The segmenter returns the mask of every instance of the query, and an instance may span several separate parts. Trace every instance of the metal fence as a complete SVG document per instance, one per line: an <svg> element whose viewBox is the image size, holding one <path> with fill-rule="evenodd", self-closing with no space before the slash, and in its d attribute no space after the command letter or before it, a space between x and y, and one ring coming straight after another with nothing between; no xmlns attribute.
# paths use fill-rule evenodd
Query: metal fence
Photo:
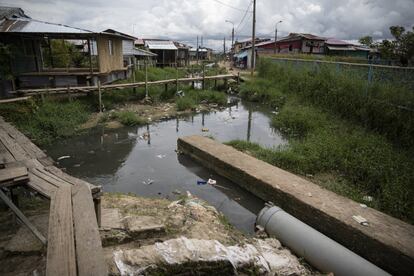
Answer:
<svg viewBox="0 0 414 276"><path fill-rule="evenodd" d="M289 66L293 68L311 70L316 71L320 70L322 66L339 74L358 79L365 80L370 84L375 83L391 84L393 85L407 87L414 90L414 67L409 67L389 66L373 64L365 64L341 62L336 62L316 60L281 58L271 58L272 62L285 66Z"/></svg>

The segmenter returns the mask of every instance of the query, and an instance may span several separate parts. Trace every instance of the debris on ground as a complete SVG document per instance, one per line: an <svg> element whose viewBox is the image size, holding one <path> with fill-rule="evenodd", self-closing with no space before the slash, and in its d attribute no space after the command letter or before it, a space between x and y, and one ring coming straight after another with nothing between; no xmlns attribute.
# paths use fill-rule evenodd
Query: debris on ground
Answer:
<svg viewBox="0 0 414 276"><path fill-rule="evenodd" d="M279 242L274 239L256 240L252 243L234 246L226 246L215 240L189 239L185 237L179 237L179 238L153 244L136 249L124 250L118 250L113 253L114 261L121 275L161 274L174 272L174 274L202 274L207 272L210 274L218 273L228 275L235 275L239 273L246 273L254 271L261 275L305 275L311 273L287 250L282 248Z"/></svg>
<svg viewBox="0 0 414 276"><path fill-rule="evenodd" d="M209 132L209 129L207 128L202 128L202 132Z"/></svg>
<svg viewBox="0 0 414 276"><path fill-rule="evenodd" d="M369 224L367 220L361 216L359 215L356 215L352 216L353 219L360 224L364 226L368 226Z"/></svg>
<svg viewBox="0 0 414 276"><path fill-rule="evenodd" d="M373 201L373 197L371 196L364 196L363 199L364 201L371 202Z"/></svg>

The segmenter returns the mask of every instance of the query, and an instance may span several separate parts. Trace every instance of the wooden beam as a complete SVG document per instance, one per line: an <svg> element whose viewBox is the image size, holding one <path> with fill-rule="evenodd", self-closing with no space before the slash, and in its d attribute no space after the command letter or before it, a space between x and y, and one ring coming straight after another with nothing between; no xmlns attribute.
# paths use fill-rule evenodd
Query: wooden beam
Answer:
<svg viewBox="0 0 414 276"><path fill-rule="evenodd" d="M57 190L51 200L49 222L47 255L46 272L46 276L64 275L71 276L76 276L76 263L75 246L73 224L72 202L71 187L69 186L63 186Z"/></svg>
<svg viewBox="0 0 414 276"><path fill-rule="evenodd" d="M30 96L26 96L24 97L18 97L14 98L2 99L0 100L0 104L4 103L8 103L21 101L25 101L30 99L32 97Z"/></svg>
<svg viewBox="0 0 414 276"><path fill-rule="evenodd" d="M26 180L26 183L29 179L28 176L28 172L26 167L14 167L10 168L0 169L0 186L4 185L3 184L12 182L12 183L17 181L17 182L21 183L22 181Z"/></svg>
<svg viewBox="0 0 414 276"><path fill-rule="evenodd" d="M22 222L25 226L27 226L32 233L45 245L47 244L47 240L36 228L25 216L13 203L4 193L0 188L0 197L9 207L16 215Z"/></svg>
<svg viewBox="0 0 414 276"><path fill-rule="evenodd" d="M72 189L72 193L74 226L76 246L76 250L78 273L80 276L85 275L107 275L107 271L98 227L97 219L94 212L93 200L88 186L84 184L78 183Z"/></svg>

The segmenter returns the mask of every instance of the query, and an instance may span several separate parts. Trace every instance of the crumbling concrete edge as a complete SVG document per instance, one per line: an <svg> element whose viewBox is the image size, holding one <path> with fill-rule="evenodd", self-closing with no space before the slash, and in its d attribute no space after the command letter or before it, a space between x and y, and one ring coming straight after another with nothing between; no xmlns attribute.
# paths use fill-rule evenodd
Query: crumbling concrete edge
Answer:
<svg viewBox="0 0 414 276"><path fill-rule="evenodd" d="M275 167L274 169L286 175L291 176L293 180L298 181L302 184L308 182L311 188L316 188L311 200L295 194L292 189L272 184L270 179L259 178L243 170L234 160L246 160L246 162L254 162L254 166L263 166L268 168L270 165L241 152L208 138L199 136L189 136L178 139L177 143L178 151L189 156L199 163L232 181L265 201L275 202L289 213L385 270L396 275L408 275L414 271L414 247L413 243L414 233L414 226L398 220L371 208L364 210L365 215L377 219L379 226L383 223L384 227L371 227L365 230L363 226L355 225L351 219L338 214L338 210L329 213L329 205L339 202L344 206L349 206L350 209L355 209L359 204L353 201L321 188L314 184ZM320 191L323 190L323 198L317 198ZM352 210L344 210L348 215ZM335 205L332 209L338 209Z"/></svg>

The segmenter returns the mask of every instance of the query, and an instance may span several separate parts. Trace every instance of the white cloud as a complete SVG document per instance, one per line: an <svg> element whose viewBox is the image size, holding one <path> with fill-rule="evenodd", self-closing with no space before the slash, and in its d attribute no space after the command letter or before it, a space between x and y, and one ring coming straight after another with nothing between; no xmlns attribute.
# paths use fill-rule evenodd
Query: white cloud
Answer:
<svg viewBox="0 0 414 276"><path fill-rule="evenodd" d="M204 36L205 44L221 50L224 35L230 42L231 26L225 20L232 20L237 27L244 13L236 9L232 9L212 0L159 0L155 1L141 0L119 0L115 1L103 0L1 0L1 5L18 6L24 9L27 14L34 18L47 21L61 23L92 30L101 31L107 28L111 28L140 37L166 37L186 41L191 44L195 45L197 35ZM277 21L283 20L278 29L280 36L285 35L291 32L305 32L325 36L331 36L343 39L356 39L365 35L372 35L377 39L390 37L389 26L400 25L411 28L413 23L414 15L414 0L284 0L257 0L257 35L273 37L274 26ZM248 13L244 22L239 27L236 37L245 39L251 32L251 14ZM249 4L250 0L219 0L244 11Z"/></svg>

